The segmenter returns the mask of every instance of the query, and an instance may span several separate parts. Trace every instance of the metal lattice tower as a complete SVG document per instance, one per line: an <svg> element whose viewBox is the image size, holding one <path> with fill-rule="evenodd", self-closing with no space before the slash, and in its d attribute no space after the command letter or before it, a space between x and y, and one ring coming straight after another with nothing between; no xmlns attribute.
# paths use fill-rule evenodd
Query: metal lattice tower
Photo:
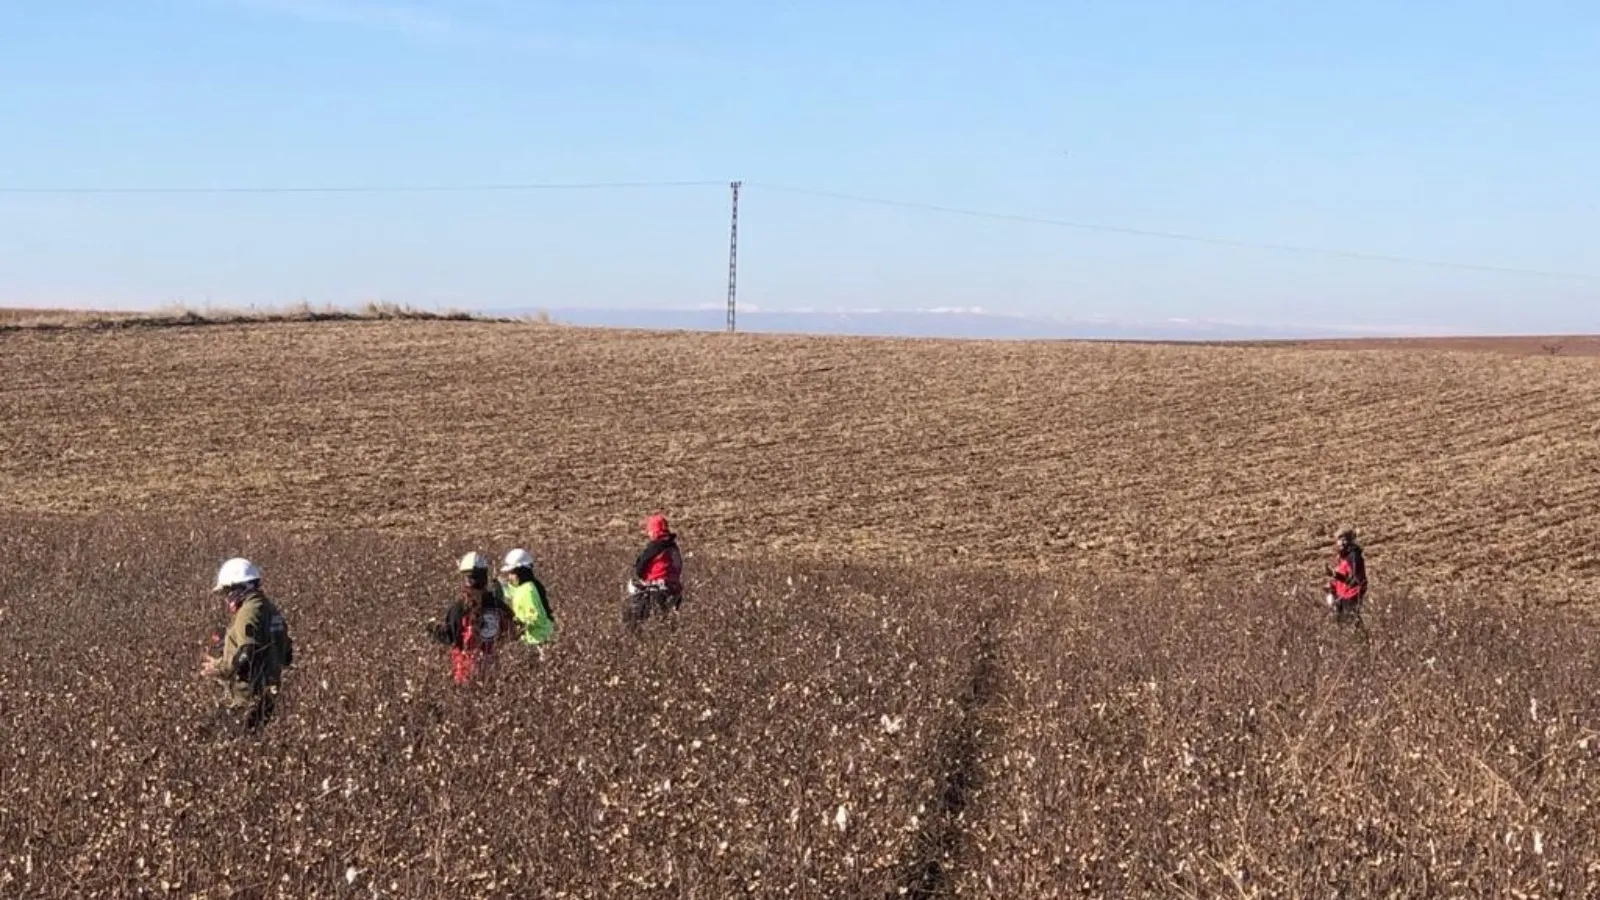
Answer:
<svg viewBox="0 0 1600 900"><path fill-rule="evenodd" d="M726 331L732 334L736 329L737 263L738 225L738 214L739 194L742 182L733 180L730 184L731 194L730 240L727 288L727 306Z"/></svg>

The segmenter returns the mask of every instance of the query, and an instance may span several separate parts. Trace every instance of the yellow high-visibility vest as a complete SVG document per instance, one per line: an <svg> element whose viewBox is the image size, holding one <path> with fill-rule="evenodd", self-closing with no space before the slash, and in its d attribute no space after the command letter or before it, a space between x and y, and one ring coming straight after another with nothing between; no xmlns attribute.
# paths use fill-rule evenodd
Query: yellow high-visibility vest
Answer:
<svg viewBox="0 0 1600 900"><path fill-rule="evenodd" d="M529 581L517 585L505 584L506 598L513 614L523 626L522 642L529 644L543 644L553 637L554 623L550 617L544 599L533 582Z"/></svg>

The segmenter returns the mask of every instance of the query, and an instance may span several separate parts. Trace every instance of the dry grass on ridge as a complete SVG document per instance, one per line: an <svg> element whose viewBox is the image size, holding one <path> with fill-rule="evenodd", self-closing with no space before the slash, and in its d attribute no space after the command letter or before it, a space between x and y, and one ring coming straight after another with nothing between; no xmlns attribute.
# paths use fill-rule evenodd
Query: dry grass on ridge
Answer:
<svg viewBox="0 0 1600 900"><path fill-rule="evenodd" d="M507 323L515 321L551 325L547 315L518 318L497 317L458 310L431 310L385 301L370 301L358 307L342 307L302 302L279 307L219 308L196 308L181 304L150 311L119 311L111 310L0 308L0 330L78 330L141 329L225 325L315 322L386 321L466 321Z"/></svg>

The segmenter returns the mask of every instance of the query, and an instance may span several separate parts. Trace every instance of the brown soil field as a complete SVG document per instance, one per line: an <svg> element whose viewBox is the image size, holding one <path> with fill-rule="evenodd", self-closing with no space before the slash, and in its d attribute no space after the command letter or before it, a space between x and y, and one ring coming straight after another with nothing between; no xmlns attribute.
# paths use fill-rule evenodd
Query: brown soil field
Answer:
<svg viewBox="0 0 1600 900"><path fill-rule="evenodd" d="M1211 582L1296 573L1318 578L1331 532L1342 522L1361 528L1376 583L1426 590L1464 580L1486 593L1556 605L1600 597L1600 545L1593 528L1600 497L1600 359L1441 352L887 340L612 332L464 322L320 322L105 331L0 332L0 508L18 511L186 511L307 529L369 528L416 534L464 531L606 543L631 541L640 515L665 508L696 545L732 555L797 555L818 562L935 560L1029 572L1154 572Z"/></svg>
<svg viewBox="0 0 1600 900"><path fill-rule="evenodd" d="M1600 599L1600 555L1592 525L1600 489L1600 358L1427 350L870 340L610 332L470 321L217 322L201 327L0 329L0 897L230 897L1549 897L1600 897L1600 658L1591 635ZM511 645L483 683L458 689L423 626L454 595L453 561L468 548L495 553L528 545L551 592L559 636L541 655ZM206 589L222 558L254 557L297 639L277 716L263 732L242 734L196 673L204 637L225 615ZM619 623L620 585L644 512L667 510L686 542L688 604L633 636ZM1375 589L1360 626L1334 624L1315 598L1328 538L1340 522L1363 529Z"/></svg>

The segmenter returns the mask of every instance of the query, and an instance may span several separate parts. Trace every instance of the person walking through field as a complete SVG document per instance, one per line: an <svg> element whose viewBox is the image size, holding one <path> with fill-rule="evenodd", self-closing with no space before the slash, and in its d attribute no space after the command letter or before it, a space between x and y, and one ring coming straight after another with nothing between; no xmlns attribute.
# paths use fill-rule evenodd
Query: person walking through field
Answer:
<svg viewBox="0 0 1600 900"><path fill-rule="evenodd" d="M486 674L492 666L497 643L512 625L512 613L490 583L488 558L471 551L460 559L458 570L462 577L459 596L448 606L442 619L433 621L430 629L435 640L450 647L452 677L456 684L464 685Z"/></svg>
<svg viewBox="0 0 1600 900"><path fill-rule="evenodd" d="M507 552L500 568L502 585L507 602L521 629L521 642L533 646L541 646L553 640L555 629L555 620L550 607L547 589L534 574L534 560L529 550L518 548Z"/></svg>
<svg viewBox="0 0 1600 900"><path fill-rule="evenodd" d="M267 723L273 716L283 672L293 661L293 646L286 620L277 607L261 590L260 569L246 558L231 558L219 568L213 592L223 597L230 615L230 623L222 636L219 656L205 655L201 675L219 682L223 689L226 708L243 714L245 727L253 730Z"/></svg>
<svg viewBox="0 0 1600 900"><path fill-rule="evenodd" d="M1336 538L1337 562L1326 567L1329 580L1325 599L1328 606L1333 609L1337 621L1346 621L1359 618L1361 607L1367 593L1368 585L1363 551L1357 542L1355 530L1346 528L1340 531Z"/></svg>
<svg viewBox="0 0 1600 900"><path fill-rule="evenodd" d="M683 561L676 534L672 531L665 516L657 512L644 521L644 531L648 542L636 558L628 587L629 604L628 619L631 625L651 616L653 610L663 614L680 608L683 600L682 575Z"/></svg>

